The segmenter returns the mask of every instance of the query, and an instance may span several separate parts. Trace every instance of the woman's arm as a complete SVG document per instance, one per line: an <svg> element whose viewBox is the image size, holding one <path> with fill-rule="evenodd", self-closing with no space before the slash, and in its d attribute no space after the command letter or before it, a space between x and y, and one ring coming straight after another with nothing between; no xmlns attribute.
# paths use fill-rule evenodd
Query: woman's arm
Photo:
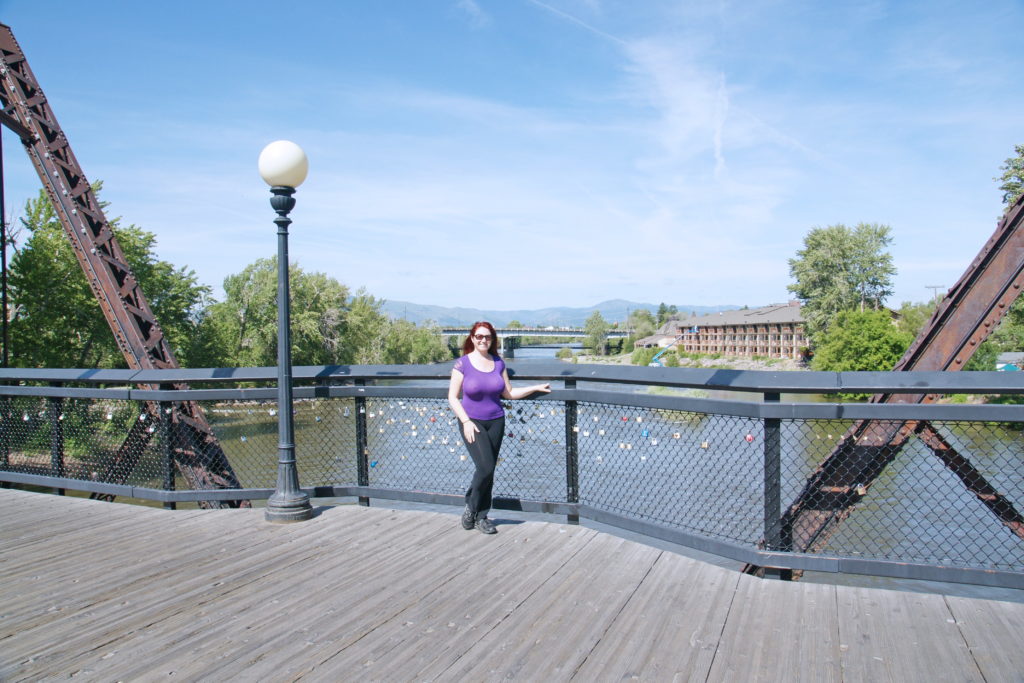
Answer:
<svg viewBox="0 0 1024 683"><path fill-rule="evenodd" d="M469 443L473 443L475 439L475 435L478 430L476 426L470 419L459 399L462 387L464 377L462 372L453 369L449 386L448 397L448 401L450 406L462 425L462 429L466 439Z"/></svg>
<svg viewBox="0 0 1024 683"><path fill-rule="evenodd" d="M551 391L550 384L546 383L519 388L513 388L507 373L507 370L503 370L503 377L505 384L505 388L502 394L502 397L509 400L515 400L523 398L535 393L548 393Z"/></svg>

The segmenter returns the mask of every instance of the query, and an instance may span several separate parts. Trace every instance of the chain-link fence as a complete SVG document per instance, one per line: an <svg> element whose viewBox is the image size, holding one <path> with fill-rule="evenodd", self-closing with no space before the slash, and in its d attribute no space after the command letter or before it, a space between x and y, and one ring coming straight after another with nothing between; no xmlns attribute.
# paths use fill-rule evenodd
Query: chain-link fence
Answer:
<svg viewBox="0 0 1024 683"><path fill-rule="evenodd" d="M543 398L506 403L506 432L495 480L495 498L564 504L746 549L1024 573L1024 427L1005 410L990 414L973 405L970 419L907 419L765 417L760 403L710 402L704 411L700 399L644 398L642 393L605 392L599 400L580 400L570 387ZM218 488L239 489L252 498L266 497L276 484L278 425L276 400L203 400L197 403L212 435L205 446L175 427L180 403L51 396L0 397L0 480L76 488L111 497L140 491L191 493ZM400 383L379 396L333 395L296 399L293 406L296 456L301 486L311 490L383 496L425 492L457 501L472 478L473 466L443 392L406 392Z"/></svg>

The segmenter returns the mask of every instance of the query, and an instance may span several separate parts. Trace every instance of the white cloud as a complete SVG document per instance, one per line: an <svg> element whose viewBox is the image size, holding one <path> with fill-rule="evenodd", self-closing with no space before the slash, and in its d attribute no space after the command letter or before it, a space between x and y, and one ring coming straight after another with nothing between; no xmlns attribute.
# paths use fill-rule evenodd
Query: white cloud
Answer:
<svg viewBox="0 0 1024 683"><path fill-rule="evenodd" d="M457 0L456 6L466 14L474 28L480 28L490 24L490 18L481 8L475 0Z"/></svg>

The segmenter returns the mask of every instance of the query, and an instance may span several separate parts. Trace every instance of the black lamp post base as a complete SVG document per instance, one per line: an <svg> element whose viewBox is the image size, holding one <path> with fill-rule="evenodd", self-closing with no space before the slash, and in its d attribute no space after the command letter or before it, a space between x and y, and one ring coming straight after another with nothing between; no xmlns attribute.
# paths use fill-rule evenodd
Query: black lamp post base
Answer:
<svg viewBox="0 0 1024 683"><path fill-rule="evenodd" d="M313 510L308 498L302 493L302 497L289 500L282 500L268 499L264 517L266 521L276 523L287 523L305 521L311 519L313 515Z"/></svg>

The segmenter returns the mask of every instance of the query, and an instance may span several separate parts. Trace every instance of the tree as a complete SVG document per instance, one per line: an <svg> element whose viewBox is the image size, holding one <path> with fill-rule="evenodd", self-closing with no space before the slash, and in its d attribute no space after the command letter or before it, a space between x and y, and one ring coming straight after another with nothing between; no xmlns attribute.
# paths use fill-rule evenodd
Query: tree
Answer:
<svg viewBox="0 0 1024 683"><path fill-rule="evenodd" d="M382 310L384 302L361 289L351 298L347 287L323 273L305 271L293 263L289 268L291 303L292 363L298 365L431 363L450 358L451 352L439 329L430 323L420 327L406 320L389 320ZM222 350L220 365L246 367L275 365L277 361L277 261L275 257L256 261L238 274L229 276L224 281L225 301L212 305L205 321L208 336L216 340L216 346Z"/></svg>
<svg viewBox="0 0 1024 683"><path fill-rule="evenodd" d="M897 328L915 339L930 319L936 308L936 301L919 303L903 302L898 312Z"/></svg>
<svg viewBox="0 0 1024 683"><path fill-rule="evenodd" d="M805 238L803 249L798 251L796 257L789 260L790 274L797 281L787 287L801 302L808 335L813 341L829 329L834 318L842 311L855 308L861 311L880 308L885 300L892 292L892 282L896 273L891 254L883 250L891 243L890 228L883 225L862 223L851 229L842 224L812 229Z"/></svg>
<svg viewBox="0 0 1024 683"><path fill-rule="evenodd" d="M1001 181L999 188L1003 193L1003 202L1008 210L1024 192L1024 145L1015 145L1016 157L1007 158L1000 168L1004 173L993 180Z"/></svg>
<svg viewBox="0 0 1024 683"><path fill-rule="evenodd" d="M599 311L594 311L585 322L584 328L585 334L585 338L584 345L592 350L593 355L606 355L607 351L607 334L609 329L609 325Z"/></svg>
<svg viewBox="0 0 1024 683"><path fill-rule="evenodd" d="M631 333L632 338L641 338L653 335L658 327L657 322L653 314L648 309L638 309L630 313L627 325Z"/></svg>
<svg viewBox="0 0 1024 683"><path fill-rule="evenodd" d="M821 334L812 363L813 369L828 371L876 371L891 370L903 355L914 337L894 325L890 313L885 310L846 310L836 315L833 326Z"/></svg>
<svg viewBox="0 0 1024 683"><path fill-rule="evenodd" d="M652 361L654 356L661 350L656 347L646 348L638 347L632 352L630 362L634 365L647 366Z"/></svg>
<svg viewBox="0 0 1024 683"><path fill-rule="evenodd" d="M363 288L349 302L344 324L344 341L335 358L334 363L371 364L385 364L385 344L392 323L382 311L383 301L375 298L367 293Z"/></svg>
<svg viewBox="0 0 1024 683"><path fill-rule="evenodd" d="M10 335L13 365L24 367L126 367L127 361L117 346L109 326L81 268L47 195L42 190L37 197L27 202L22 225L29 234L27 241L12 257L9 274L11 300ZM119 219L113 219L110 226L179 364L184 366L206 357L208 340L199 332L205 307L210 303L210 289L197 283L194 272L158 259L155 254L156 236L133 225L121 228ZM93 191L99 193L102 185L96 184Z"/></svg>
<svg viewBox="0 0 1024 683"><path fill-rule="evenodd" d="M664 302L659 304L657 311L656 327L660 327L678 314L678 309L676 305L667 306Z"/></svg>
<svg viewBox="0 0 1024 683"><path fill-rule="evenodd" d="M514 319L505 326L508 328L520 329L524 327L523 323L518 320Z"/></svg>
<svg viewBox="0 0 1024 683"><path fill-rule="evenodd" d="M436 362L450 358L450 353L437 327L429 323L421 327L404 320L392 320L390 324L384 346L384 362L392 364L424 364Z"/></svg>
<svg viewBox="0 0 1024 683"><path fill-rule="evenodd" d="M215 328L215 335L224 353L223 363L230 366L251 367L277 365L277 258L258 259L238 274L229 276L224 280L225 301L212 305L207 322ZM336 363L343 349L342 334L349 289L322 273L306 273L296 265L290 265L292 360L294 365L318 365Z"/></svg>

